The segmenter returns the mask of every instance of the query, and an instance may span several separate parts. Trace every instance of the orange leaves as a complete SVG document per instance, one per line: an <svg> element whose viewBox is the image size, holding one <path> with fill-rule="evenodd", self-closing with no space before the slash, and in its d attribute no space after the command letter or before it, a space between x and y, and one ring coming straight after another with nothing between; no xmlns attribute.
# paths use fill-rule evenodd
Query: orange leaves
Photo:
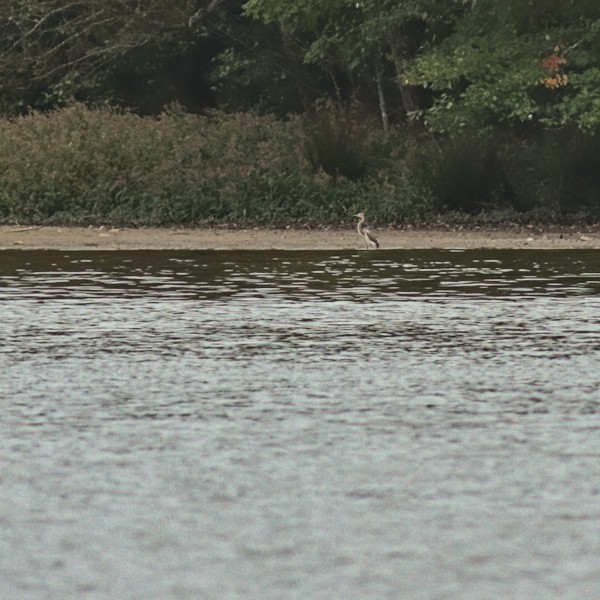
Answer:
<svg viewBox="0 0 600 600"><path fill-rule="evenodd" d="M567 60L557 53L562 49L558 46L556 46L553 53L542 60L542 68L550 74L541 80L544 86L549 89L556 89L568 85L569 80L568 75L562 72L562 66L567 64Z"/></svg>
<svg viewBox="0 0 600 600"><path fill-rule="evenodd" d="M557 89L561 87L568 85L569 80L568 75L560 73L552 77L547 77L542 80L542 82L546 88L551 89Z"/></svg>
<svg viewBox="0 0 600 600"><path fill-rule="evenodd" d="M561 66L567 63L566 59L556 54L552 54L542 60L542 65L544 69L550 72L558 72Z"/></svg>

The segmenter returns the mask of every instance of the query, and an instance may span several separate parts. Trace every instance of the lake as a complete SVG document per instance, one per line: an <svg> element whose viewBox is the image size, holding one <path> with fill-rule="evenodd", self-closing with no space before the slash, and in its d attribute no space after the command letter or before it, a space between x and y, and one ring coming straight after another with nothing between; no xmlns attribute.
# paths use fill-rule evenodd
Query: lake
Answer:
<svg viewBox="0 0 600 600"><path fill-rule="evenodd" d="M600 597L600 254L596 251L223 251L17 251L0 251L0 409L1 413L0 530L2 598L35 599L97 598L142 599L309 599L363 598L434 599L595 599Z"/></svg>

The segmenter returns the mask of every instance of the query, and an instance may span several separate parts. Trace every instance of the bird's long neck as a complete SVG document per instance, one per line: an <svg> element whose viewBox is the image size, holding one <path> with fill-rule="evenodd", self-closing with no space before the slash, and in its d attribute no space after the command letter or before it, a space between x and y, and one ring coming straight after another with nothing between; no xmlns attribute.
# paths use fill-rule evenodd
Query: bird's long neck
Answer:
<svg viewBox="0 0 600 600"><path fill-rule="evenodd" d="M357 225L357 229L358 233L362 235L363 233L365 221L365 216L361 217Z"/></svg>

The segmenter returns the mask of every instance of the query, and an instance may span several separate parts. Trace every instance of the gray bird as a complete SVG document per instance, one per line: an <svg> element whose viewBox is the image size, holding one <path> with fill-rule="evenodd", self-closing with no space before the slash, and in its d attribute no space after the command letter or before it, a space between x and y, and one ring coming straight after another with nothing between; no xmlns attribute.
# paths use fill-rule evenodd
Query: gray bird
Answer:
<svg viewBox="0 0 600 600"><path fill-rule="evenodd" d="M359 222L357 224L357 232L366 240L367 250L371 244L375 247L379 249L379 243L375 237L370 231L367 226L365 222L365 217L364 213L360 212L354 216L359 218Z"/></svg>

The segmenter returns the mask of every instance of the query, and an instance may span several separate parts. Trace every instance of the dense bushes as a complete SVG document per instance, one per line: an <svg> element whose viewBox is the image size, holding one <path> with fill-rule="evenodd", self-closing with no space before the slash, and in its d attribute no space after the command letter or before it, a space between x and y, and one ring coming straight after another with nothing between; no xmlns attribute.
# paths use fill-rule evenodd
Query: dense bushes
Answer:
<svg viewBox="0 0 600 600"><path fill-rule="evenodd" d="M4 222L35 223L100 223L141 225L217 223L263 224L308 223L340 223L362 209L374 220L388 223L436 218L438 214L469 215L484 219L498 208L513 219L526 217L524 210L547 220L575 213L594 218L600 214L599 138L566 132L524 143L512 138L500 139L470 136L439 139L396 131L386 138L354 117L324 112L307 122L298 118L285 121L245 114L192 116L175 108L158 118L143 118L106 109L92 110L76 105L59 111L0 122L0 219Z"/></svg>
<svg viewBox="0 0 600 600"><path fill-rule="evenodd" d="M279 195L277 189L296 188L301 153L297 146L292 124L282 124L268 118L259 119L246 115L227 116L216 114L201 118L174 111L155 119L103 110L90 111L81 106L73 107L45 115L37 114L1 124L3 144L0 148L0 213L3 219L36 222L112 222L138 224L182 223L206 221L250 220L267 221L272 219L274 197Z"/></svg>

